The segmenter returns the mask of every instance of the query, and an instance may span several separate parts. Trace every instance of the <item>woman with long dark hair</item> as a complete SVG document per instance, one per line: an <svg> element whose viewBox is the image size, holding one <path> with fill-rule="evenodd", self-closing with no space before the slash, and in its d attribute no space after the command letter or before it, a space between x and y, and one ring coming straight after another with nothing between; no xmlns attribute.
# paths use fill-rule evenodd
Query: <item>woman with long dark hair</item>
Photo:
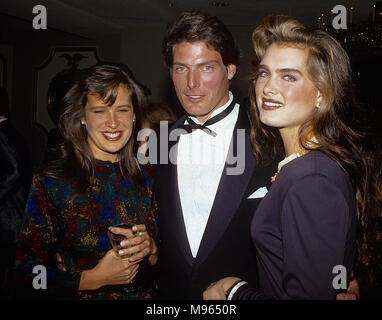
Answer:
<svg viewBox="0 0 382 320"><path fill-rule="evenodd" d="M137 82L128 68L124 65L103 63L83 70L63 100L63 112L60 117L59 126L64 142L59 149L56 159L34 177L27 208L28 218L25 229L19 241L15 267L15 275L17 279L22 279L26 287L32 288L33 279L37 276L32 271L36 265L44 266L47 271L47 288L45 297L53 298L106 299L142 299L151 297L155 285L150 276L150 270L157 260L156 236L157 232L156 204L152 191L152 172L149 167L138 165L135 155L137 130L140 126L140 110L147 101L141 85ZM138 211L143 217L143 223L136 226L135 234L130 247L120 255L133 254L129 259L120 259L110 247L107 233L110 227L126 222L130 216ZM142 274L139 291L130 294L123 288L137 278L138 273ZM55 255L58 251L64 262L66 271L58 270ZM112 228L112 232L127 235L128 231L121 228Z"/></svg>
<svg viewBox="0 0 382 320"><path fill-rule="evenodd" d="M251 136L257 158L261 158L259 145L266 146L275 157L286 158L279 163L278 170L272 178L272 184L254 215L251 226L252 239L256 250L259 275L259 285L255 287L236 277L224 278L208 288L204 295L206 299L331 299L347 287L352 271L363 289L373 286L380 279L382 260L381 255L382 231L381 148L376 136L369 127L371 122L365 122L362 111L355 102L349 58L339 43L324 31L307 28L295 19L281 15L268 17L254 30L252 38L255 54L254 71L251 92L252 131Z"/></svg>

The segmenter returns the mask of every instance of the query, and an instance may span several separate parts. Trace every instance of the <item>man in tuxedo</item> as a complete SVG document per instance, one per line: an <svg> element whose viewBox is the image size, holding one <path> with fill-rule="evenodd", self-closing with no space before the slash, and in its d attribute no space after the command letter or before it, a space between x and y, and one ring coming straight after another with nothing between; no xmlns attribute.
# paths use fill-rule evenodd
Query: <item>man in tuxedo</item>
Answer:
<svg viewBox="0 0 382 320"><path fill-rule="evenodd" d="M229 82L235 75L239 60L238 50L231 34L224 24L216 18L200 12L193 11L182 13L168 29L164 39L162 49L179 101L187 114L170 127L168 145L160 145L160 158L163 159L163 152L170 154L169 161L163 161L154 166L156 190L158 200L161 238L160 257L159 295L160 299L202 299L202 293L210 283L228 275L241 277L257 284L256 261L250 235L250 224L252 216L259 202L264 195L263 191L276 168L264 153L262 163L256 161L249 141L250 125L246 109L238 104L233 93L229 92Z"/></svg>

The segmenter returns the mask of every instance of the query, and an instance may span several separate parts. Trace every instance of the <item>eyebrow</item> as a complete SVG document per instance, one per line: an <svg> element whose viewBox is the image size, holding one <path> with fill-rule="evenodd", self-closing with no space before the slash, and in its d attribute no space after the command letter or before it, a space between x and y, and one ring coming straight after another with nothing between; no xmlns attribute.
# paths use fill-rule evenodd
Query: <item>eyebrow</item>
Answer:
<svg viewBox="0 0 382 320"><path fill-rule="evenodd" d="M280 68L282 69L277 69L276 72L281 73L294 72L298 74L303 75L302 72L297 69L289 68ZM269 68L265 65L259 65L258 69L263 68L269 70Z"/></svg>
<svg viewBox="0 0 382 320"><path fill-rule="evenodd" d="M196 64L196 66L200 66L214 63L217 64L219 63L218 60L210 60L208 61L207 61ZM179 62L173 62L173 65L185 66L189 66L187 64Z"/></svg>
<svg viewBox="0 0 382 320"><path fill-rule="evenodd" d="M99 108L104 108L109 107L111 106L103 105L105 106L100 105L96 105L94 106L89 106L90 111L91 110ZM125 104L116 106L117 108L126 107L131 108L133 107L129 104Z"/></svg>

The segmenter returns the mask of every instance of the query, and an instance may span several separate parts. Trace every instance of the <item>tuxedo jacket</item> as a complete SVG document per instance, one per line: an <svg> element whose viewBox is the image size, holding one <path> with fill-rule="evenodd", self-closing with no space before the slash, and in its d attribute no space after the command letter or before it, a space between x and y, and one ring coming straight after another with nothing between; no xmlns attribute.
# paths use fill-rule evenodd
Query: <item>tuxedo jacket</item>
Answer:
<svg viewBox="0 0 382 320"><path fill-rule="evenodd" d="M233 154L244 158L245 167L243 173L239 175L227 175L227 168L234 165L228 160L225 165L208 220L196 258L192 255L184 223L177 178L177 165L171 162L154 165L154 181L156 194L158 201L160 234L161 242L159 250L159 299L202 299L203 291L213 282L227 276L236 276L257 284L256 258L250 235L250 223L254 212L261 199L247 199L251 194L268 183L277 166L264 154L262 164L257 164L252 149L249 138L250 126L247 113L244 107L240 107L238 119L234 128L228 155ZM238 153L237 137L240 128L244 134L245 153ZM177 141L169 141L168 146L162 146L176 155L177 149ZM184 122L184 116L169 128L169 134Z"/></svg>

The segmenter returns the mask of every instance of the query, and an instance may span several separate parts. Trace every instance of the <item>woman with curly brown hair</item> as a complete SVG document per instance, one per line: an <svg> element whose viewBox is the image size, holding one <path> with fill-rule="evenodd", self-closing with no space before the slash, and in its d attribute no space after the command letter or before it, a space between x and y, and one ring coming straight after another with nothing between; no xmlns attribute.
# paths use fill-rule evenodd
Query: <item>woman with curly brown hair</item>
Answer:
<svg viewBox="0 0 382 320"><path fill-rule="evenodd" d="M254 30L252 38L255 54L253 84L251 88L252 116L252 131L251 136L256 156L260 159L259 144L268 147L275 157L286 158L279 163L278 170L272 178L272 185L254 214L251 226L252 239L257 253L257 263L259 274L259 288L253 288L245 281L236 277L225 278L210 286L204 294L205 299L267 299L332 299L347 286L350 275L353 271L362 289L375 285L381 272L382 215L381 174L381 151L379 142L364 120L360 109L355 102L349 58L339 43L324 31L309 29L291 17L279 15L268 17ZM342 285L335 279L337 271L342 269L342 280L347 279Z"/></svg>

